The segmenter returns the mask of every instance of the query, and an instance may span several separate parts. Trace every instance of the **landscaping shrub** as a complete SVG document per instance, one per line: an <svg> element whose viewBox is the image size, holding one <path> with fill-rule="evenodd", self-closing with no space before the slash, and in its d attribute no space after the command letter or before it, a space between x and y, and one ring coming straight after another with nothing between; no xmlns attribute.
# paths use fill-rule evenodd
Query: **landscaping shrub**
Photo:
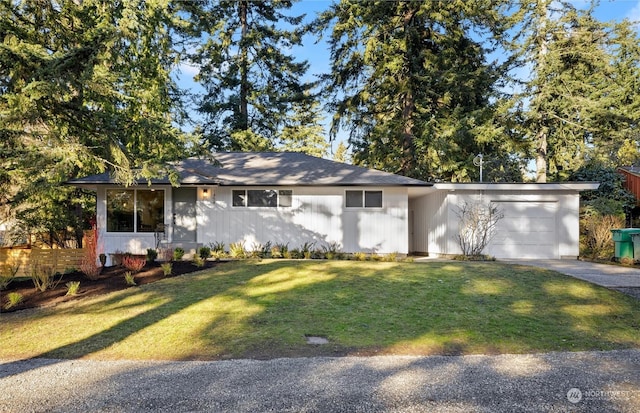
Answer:
<svg viewBox="0 0 640 413"><path fill-rule="evenodd" d="M225 243L223 242L212 242L214 243L210 243L210 248L212 252L220 253L224 253L225 251Z"/></svg>
<svg viewBox="0 0 640 413"><path fill-rule="evenodd" d="M366 261L367 259L367 254L362 252L357 252L352 255L352 256L354 260L359 261Z"/></svg>
<svg viewBox="0 0 640 413"><path fill-rule="evenodd" d="M290 250L287 255L289 255L285 258L297 259L300 259L304 257L303 253L297 248L293 248L295 249Z"/></svg>
<svg viewBox="0 0 640 413"><path fill-rule="evenodd" d="M172 264L169 262L168 262L161 264L161 267L165 276L170 276L172 273Z"/></svg>
<svg viewBox="0 0 640 413"><path fill-rule="evenodd" d="M324 256L328 259L332 260L333 259L338 259L343 255L341 251L341 244L338 243L334 241L335 242L328 243L327 245L323 245L322 248L324 252Z"/></svg>
<svg viewBox="0 0 640 413"><path fill-rule="evenodd" d="M4 272L0 274L0 291L4 289L9 285L11 281L13 281L19 269L19 264L15 265L6 265Z"/></svg>
<svg viewBox="0 0 640 413"><path fill-rule="evenodd" d="M229 252L232 258L244 258L246 255L245 247L244 242L239 242L235 243L231 243L230 246L230 250Z"/></svg>
<svg viewBox="0 0 640 413"><path fill-rule="evenodd" d="M62 274L54 273L53 268L49 266L42 266L38 264L34 264L32 269L31 276L33 282L36 289L43 292L50 288L55 288L62 279Z"/></svg>
<svg viewBox="0 0 640 413"><path fill-rule="evenodd" d="M300 248L300 254L301 252L303 258L308 259L312 258L313 249L315 245L315 242L305 242Z"/></svg>
<svg viewBox="0 0 640 413"><path fill-rule="evenodd" d="M7 311L8 310L15 306L19 304L23 301L23 295L19 293L15 292L11 292L7 294L7 302L4 307Z"/></svg>
<svg viewBox="0 0 640 413"><path fill-rule="evenodd" d="M389 253L385 255L381 258L382 261L389 262L394 262L398 260L398 253L396 252L392 252L394 253Z"/></svg>
<svg viewBox="0 0 640 413"><path fill-rule="evenodd" d="M95 260L95 256L89 253L83 258L80 264L80 271L85 275L87 279L92 280L97 280L98 277L103 267L98 266Z"/></svg>
<svg viewBox="0 0 640 413"><path fill-rule="evenodd" d="M173 260L178 261L182 260L183 257L185 253L185 251L183 248L179 247L178 247L173 250Z"/></svg>
<svg viewBox="0 0 640 413"><path fill-rule="evenodd" d="M618 228L624 228L624 217L617 215L602 215L595 213L591 213L587 210L581 220L581 224L583 236L583 249L580 255L588 256L594 259L603 259L607 260L614 256L614 245L611 230Z"/></svg>
<svg viewBox="0 0 640 413"><path fill-rule="evenodd" d="M495 234L495 230L498 222L505 216L500 208L494 204L478 202L465 202L461 206L460 204L454 212L458 219L458 233L455 237L464 256L480 256Z"/></svg>
<svg viewBox="0 0 640 413"><path fill-rule="evenodd" d="M211 255L211 248L210 248L206 246L201 246L198 251L198 255L204 260L210 257Z"/></svg>
<svg viewBox="0 0 640 413"><path fill-rule="evenodd" d="M174 251L170 248L162 248L160 251L160 259L165 262L167 262L172 261L172 260L174 256Z"/></svg>
<svg viewBox="0 0 640 413"><path fill-rule="evenodd" d="M124 275L125 280L126 284L130 286L134 286L137 285L135 281L135 277L132 273L131 271L127 271Z"/></svg>
<svg viewBox="0 0 640 413"><path fill-rule="evenodd" d="M153 249L149 248L151 249L147 249L146 256L146 258L147 262L152 263L155 261L158 255L158 254L157 250Z"/></svg>
<svg viewBox="0 0 640 413"><path fill-rule="evenodd" d="M205 260L199 255L194 255L193 260L193 264L198 267L202 267L204 266Z"/></svg>
<svg viewBox="0 0 640 413"><path fill-rule="evenodd" d="M138 257L131 255L127 255L122 258L122 264L126 269L135 273L140 272L146 264L146 259L142 257Z"/></svg>
<svg viewBox="0 0 640 413"><path fill-rule="evenodd" d="M288 255L288 243L276 243L271 249L270 253L272 258L285 258L286 255Z"/></svg>
<svg viewBox="0 0 640 413"><path fill-rule="evenodd" d="M67 289L67 293L64 295L70 296L74 296L78 294L80 283L79 281L71 281L66 283Z"/></svg>

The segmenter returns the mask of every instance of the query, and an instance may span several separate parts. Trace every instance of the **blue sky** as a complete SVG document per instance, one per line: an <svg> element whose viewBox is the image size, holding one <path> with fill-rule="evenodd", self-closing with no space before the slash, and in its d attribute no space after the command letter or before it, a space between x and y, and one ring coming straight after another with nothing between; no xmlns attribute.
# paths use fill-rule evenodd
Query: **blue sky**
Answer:
<svg viewBox="0 0 640 413"><path fill-rule="evenodd" d="M329 51L325 42L316 43L315 37L307 36L304 47L294 47L293 51L299 60L306 60L310 63L309 78L329 70ZM626 18L633 21L640 21L640 0L600 0L600 5L596 8L595 15L601 20L622 20ZM302 0L294 4L289 14L294 15L306 14L309 21L314 18L316 14L325 10L331 5L332 0ZM196 91L202 90L193 80L193 76L197 73L197 68L182 65L179 84L183 87ZM580 8L588 7L590 1L580 0L574 0L569 2ZM337 145L334 143L334 150Z"/></svg>

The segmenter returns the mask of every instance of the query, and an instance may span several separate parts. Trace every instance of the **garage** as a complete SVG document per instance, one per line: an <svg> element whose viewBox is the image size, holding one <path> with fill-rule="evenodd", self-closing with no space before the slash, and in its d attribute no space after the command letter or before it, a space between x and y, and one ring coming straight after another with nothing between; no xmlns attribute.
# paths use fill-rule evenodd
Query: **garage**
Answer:
<svg viewBox="0 0 640 413"><path fill-rule="evenodd" d="M580 192L597 189L599 184L595 182L564 182L562 183L435 183L427 194L419 194L410 200L410 210L412 214L412 250L417 253L437 257L452 257L462 253L457 237L459 230L459 208L467 203L498 206L505 216L496 225L495 235L483 252L498 259L576 259L579 254L579 224Z"/></svg>
<svg viewBox="0 0 640 413"><path fill-rule="evenodd" d="M543 258L559 258L558 245L557 223L558 215L558 203L553 201L545 202L491 202L505 215L497 224L495 235L487 249L488 254L497 258L508 259L520 258L524 259Z"/></svg>

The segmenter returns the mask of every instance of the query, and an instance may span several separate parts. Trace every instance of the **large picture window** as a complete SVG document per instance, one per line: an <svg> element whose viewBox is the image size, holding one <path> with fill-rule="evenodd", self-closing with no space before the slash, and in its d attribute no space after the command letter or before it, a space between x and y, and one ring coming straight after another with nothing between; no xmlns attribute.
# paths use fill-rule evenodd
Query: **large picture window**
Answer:
<svg viewBox="0 0 640 413"><path fill-rule="evenodd" d="M233 207L267 207L271 208L280 207L292 207L292 190L232 190L232 203Z"/></svg>
<svg viewBox="0 0 640 413"><path fill-rule="evenodd" d="M137 190L111 189L106 191L107 201L107 232L154 232L163 228L164 224L164 190Z"/></svg>
<svg viewBox="0 0 640 413"><path fill-rule="evenodd" d="M381 208L383 203L382 200L382 191L373 191L351 190L347 190L345 196L345 206L348 208Z"/></svg>

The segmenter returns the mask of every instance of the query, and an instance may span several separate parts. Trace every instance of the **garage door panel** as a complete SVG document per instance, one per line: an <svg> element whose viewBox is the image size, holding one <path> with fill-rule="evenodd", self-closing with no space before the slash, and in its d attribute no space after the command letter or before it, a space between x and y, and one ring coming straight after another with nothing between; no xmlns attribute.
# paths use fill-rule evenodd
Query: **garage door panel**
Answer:
<svg viewBox="0 0 640 413"><path fill-rule="evenodd" d="M557 237L557 202L519 202L493 202L503 212L504 216L496 225L496 233L487 249L488 253L498 258L558 258Z"/></svg>

